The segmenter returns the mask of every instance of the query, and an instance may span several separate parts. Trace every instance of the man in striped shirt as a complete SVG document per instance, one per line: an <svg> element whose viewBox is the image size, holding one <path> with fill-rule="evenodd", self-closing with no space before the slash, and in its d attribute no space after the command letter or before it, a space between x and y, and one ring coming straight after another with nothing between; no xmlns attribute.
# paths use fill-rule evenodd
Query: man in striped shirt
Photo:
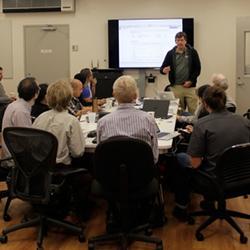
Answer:
<svg viewBox="0 0 250 250"><path fill-rule="evenodd" d="M149 144L152 148L155 164L158 160L158 154L157 129L156 124L153 117L147 113L143 111L136 109L134 106L138 93L136 82L132 76L125 75L118 78L115 82L113 86L113 94L119 104L117 110L105 116L98 121L97 128L97 142L102 141L114 136L126 136L142 140Z"/></svg>

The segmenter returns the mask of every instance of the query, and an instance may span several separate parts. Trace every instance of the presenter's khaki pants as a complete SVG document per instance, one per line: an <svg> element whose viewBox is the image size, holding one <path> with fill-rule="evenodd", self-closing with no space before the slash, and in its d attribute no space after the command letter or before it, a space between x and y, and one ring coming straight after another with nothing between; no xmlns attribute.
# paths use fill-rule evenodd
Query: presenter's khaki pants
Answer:
<svg viewBox="0 0 250 250"><path fill-rule="evenodd" d="M195 111L197 106L198 100L198 99L195 92L196 87L186 88L181 85L173 85L175 86L171 86L171 90L174 93L175 97L180 99L180 107L184 112L188 107L188 111L193 114L194 114Z"/></svg>

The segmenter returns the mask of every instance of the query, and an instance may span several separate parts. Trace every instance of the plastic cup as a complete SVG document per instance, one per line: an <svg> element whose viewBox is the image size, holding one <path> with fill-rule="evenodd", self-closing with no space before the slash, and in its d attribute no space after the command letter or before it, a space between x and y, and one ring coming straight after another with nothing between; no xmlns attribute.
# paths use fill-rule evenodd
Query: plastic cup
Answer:
<svg viewBox="0 0 250 250"><path fill-rule="evenodd" d="M95 123L96 119L96 113L94 112L90 112L87 114L88 120L88 122L91 123Z"/></svg>

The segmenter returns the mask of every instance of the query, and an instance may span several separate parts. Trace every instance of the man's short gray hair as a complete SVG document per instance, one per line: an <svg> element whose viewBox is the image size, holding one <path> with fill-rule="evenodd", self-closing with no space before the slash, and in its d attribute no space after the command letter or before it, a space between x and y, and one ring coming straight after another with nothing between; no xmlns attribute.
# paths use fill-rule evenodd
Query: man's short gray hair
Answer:
<svg viewBox="0 0 250 250"><path fill-rule="evenodd" d="M226 77L223 74L219 73L215 73L217 74L213 74L212 77L212 81L213 85L223 89L224 91L228 89L228 81Z"/></svg>
<svg viewBox="0 0 250 250"><path fill-rule="evenodd" d="M126 75L124 75L120 77L114 82L113 89L113 94L116 99L117 99L118 103L131 103L137 98L138 90L137 85L135 80L132 76Z"/></svg>

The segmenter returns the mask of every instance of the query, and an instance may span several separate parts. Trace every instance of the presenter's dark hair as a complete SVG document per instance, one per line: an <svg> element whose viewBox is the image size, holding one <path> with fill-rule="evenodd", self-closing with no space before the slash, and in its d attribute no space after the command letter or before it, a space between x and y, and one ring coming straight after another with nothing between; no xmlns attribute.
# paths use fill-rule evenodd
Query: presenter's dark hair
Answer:
<svg viewBox="0 0 250 250"><path fill-rule="evenodd" d="M181 38L184 37L184 38L187 42L187 34L184 32L178 32L175 36L175 41L177 38Z"/></svg>
<svg viewBox="0 0 250 250"><path fill-rule="evenodd" d="M203 95L203 101L215 112L220 112L224 110L225 110L226 99L226 95L224 90L218 87L215 86L211 86L207 88Z"/></svg>
<svg viewBox="0 0 250 250"><path fill-rule="evenodd" d="M0 70L4 70L3 69L0 65Z"/></svg>
<svg viewBox="0 0 250 250"><path fill-rule="evenodd" d="M35 80L35 78L31 77L27 77L20 81L20 82L17 89L19 97L27 101L31 100L35 95L36 94L39 92L39 88Z"/></svg>

